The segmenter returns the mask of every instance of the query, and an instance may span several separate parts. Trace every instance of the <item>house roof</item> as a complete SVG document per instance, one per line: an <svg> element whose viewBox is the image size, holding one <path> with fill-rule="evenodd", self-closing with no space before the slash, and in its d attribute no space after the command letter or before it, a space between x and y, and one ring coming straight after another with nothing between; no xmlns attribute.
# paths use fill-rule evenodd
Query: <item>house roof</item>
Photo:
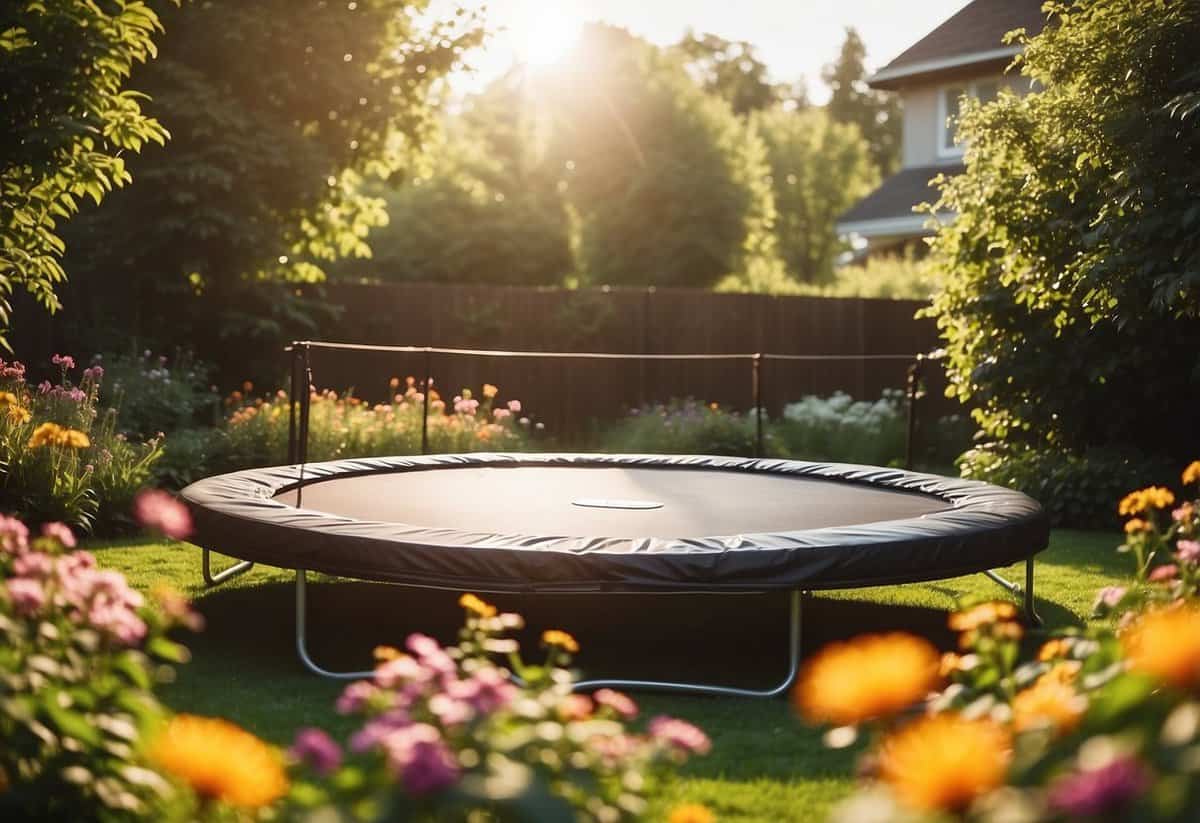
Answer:
<svg viewBox="0 0 1200 823"><path fill-rule="evenodd" d="M869 79L869 84L876 88L893 89L905 81L919 76L937 74L983 63L1007 64L1020 50L1018 46L1005 44L1002 37L1012 29L1023 28L1031 35L1040 32L1045 24L1045 16L1041 10L1043 0L973 0L963 8L899 55Z"/></svg>
<svg viewBox="0 0 1200 823"><path fill-rule="evenodd" d="M961 173L964 167L960 164L909 167L887 178L873 191L838 218L837 230L842 233L854 232L865 236L909 234L920 235L927 215L914 213L913 208L920 203L936 201L938 191L930 186L930 182L939 174L953 175Z"/></svg>

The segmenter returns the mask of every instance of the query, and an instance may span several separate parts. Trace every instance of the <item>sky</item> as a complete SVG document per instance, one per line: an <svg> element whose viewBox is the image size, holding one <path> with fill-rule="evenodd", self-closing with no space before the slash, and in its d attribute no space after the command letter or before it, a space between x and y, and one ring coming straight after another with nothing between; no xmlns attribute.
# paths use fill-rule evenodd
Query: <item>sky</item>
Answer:
<svg viewBox="0 0 1200 823"><path fill-rule="evenodd" d="M880 67L965 5L969 0L697 0L492 0L486 3L489 27L507 29L494 37L485 52L472 56L476 74L455 85L466 92L478 90L518 61L548 65L568 50L579 28L585 21L598 20L624 27L654 43L665 44L677 41L688 28L754 44L776 82L791 82L805 76L813 102L823 103L829 92L820 79L821 67L835 59L848 25L856 28L866 44L869 71ZM461 0L468 7L485 4Z"/></svg>

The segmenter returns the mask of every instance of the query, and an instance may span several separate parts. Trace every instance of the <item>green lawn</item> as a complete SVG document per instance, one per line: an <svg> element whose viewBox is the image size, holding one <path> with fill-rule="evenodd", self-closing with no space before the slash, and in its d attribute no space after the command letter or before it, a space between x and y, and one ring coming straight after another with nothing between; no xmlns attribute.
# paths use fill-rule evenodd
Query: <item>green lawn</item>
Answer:
<svg viewBox="0 0 1200 823"><path fill-rule="evenodd" d="M202 634L186 639L194 654L163 695L174 709L228 717L264 737L284 745L297 727L313 723L343 734L352 727L331 710L342 684L307 674L296 661L293 645L293 590L288 572L263 567L213 590L204 590L199 575L199 550L189 545L126 541L91 545L101 563L121 570L140 588L162 580L190 593L209 624ZM786 597L773 595L736 597L558 596L493 598L502 608L520 611L529 621L528 639L545 628L560 627L575 633L583 648L576 662L590 675L656 676L764 685L779 677L785 661ZM645 713L671 713L700 724L713 738L714 752L689 764L658 806L659 813L684 800L706 803L723 821L816 820L852 787L853 753L825 751L817 734L798 723L785 700L745 700L637 695ZM319 663L336 668L363 668L377 643L399 644L408 632L419 630L450 641L461 617L454 594L332 580L310 585L311 649ZM944 621L956 598L971 595L1000 596L1004 592L980 575L933 583L820 594L804 603L804 648L807 655L830 640L872 630L903 629L923 634L946 649L953 642ZM1051 628L1082 623L1097 589L1115 582L1125 573L1124 559L1113 551L1120 538L1108 532L1055 531L1049 550L1040 557L1036 586L1039 611ZM1023 579L1023 566L1008 571L1011 579Z"/></svg>

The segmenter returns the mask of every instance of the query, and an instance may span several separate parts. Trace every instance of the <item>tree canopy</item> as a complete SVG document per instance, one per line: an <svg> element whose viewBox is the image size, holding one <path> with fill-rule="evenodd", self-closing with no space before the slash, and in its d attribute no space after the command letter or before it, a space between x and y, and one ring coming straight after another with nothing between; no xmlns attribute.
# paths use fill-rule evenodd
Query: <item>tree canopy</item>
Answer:
<svg viewBox="0 0 1200 823"><path fill-rule="evenodd" d="M831 95L826 110L837 122L855 124L870 146L872 159L884 175L894 172L899 165L902 124L900 101L896 94L870 89L866 83L866 47L856 30L849 26L837 59L824 69L823 78L830 87Z"/></svg>

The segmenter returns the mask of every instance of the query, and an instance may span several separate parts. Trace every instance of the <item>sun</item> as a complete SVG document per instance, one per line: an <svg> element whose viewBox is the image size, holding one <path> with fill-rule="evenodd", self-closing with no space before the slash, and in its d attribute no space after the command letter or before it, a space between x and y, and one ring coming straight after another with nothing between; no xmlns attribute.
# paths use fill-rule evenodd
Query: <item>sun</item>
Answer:
<svg viewBox="0 0 1200 823"><path fill-rule="evenodd" d="M527 2L520 5L509 27L509 35L516 58L521 62L536 67L544 67L557 62L569 52L578 39L583 22L583 18L572 4L564 2L549 3Z"/></svg>

